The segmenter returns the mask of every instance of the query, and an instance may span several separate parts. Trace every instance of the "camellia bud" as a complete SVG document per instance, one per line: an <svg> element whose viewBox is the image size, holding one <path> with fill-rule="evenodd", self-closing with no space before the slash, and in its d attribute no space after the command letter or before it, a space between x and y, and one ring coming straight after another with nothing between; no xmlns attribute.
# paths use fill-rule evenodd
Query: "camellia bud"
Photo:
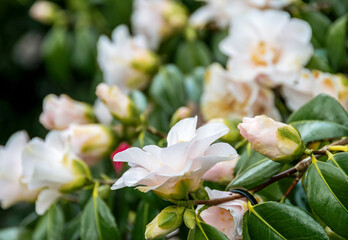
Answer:
<svg viewBox="0 0 348 240"><path fill-rule="evenodd" d="M210 122L217 122L225 124L229 129L229 132L225 135L221 137L221 140L228 142L235 142L241 139L240 130L239 132L238 125L241 122L234 120L230 119L216 118L209 121Z"/></svg>
<svg viewBox="0 0 348 240"><path fill-rule="evenodd" d="M190 229L194 229L194 228L196 224L196 214L194 210L192 209L187 208L184 213L183 219L186 226Z"/></svg>
<svg viewBox="0 0 348 240"><path fill-rule="evenodd" d="M161 33L163 37L167 37L180 30L184 27L188 20L188 14L187 10L184 6L179 3L175 1L168 1L164 9L163 15L163 19L165 23L163 28L161 29Z"/></svg>
<svg viewBox="0 0 348 240"><path fill-rule="evenodd" d="M138 110L135 105L128 96L127 96L116 86L110 86L104 83L102 83L97 86L96 92L97 96L101 99L114 117L124 123L128 123L129 124L133 123L139 119L139 114Z"/></svg>
<svg viewBox="0 0 348 240"><path fill-rule="evenodd" d="M164 209L146 226L145 237L147 239L154 239L163 237L175 230L182 224L185 207L173 206L169 206Z"/></svg>
<svg viewBox="0 0 348 240"><path fill-rule="evenodd" d="M238 127L243 137L250 142L252 148L270 159L274 161L286 163L297 159L303 154L305 147L299 132L293 126L278 122L264 115L260 116L257 116L253 118L243 118L243 123L239 124Z"/></svg>
<svg viewBox="0 0 348 240"><path fill-rule="evenodd" d="M95 118L92 107L85 103L73 100L68 96L64 94L60 95L59 97L53 94L48 94L45 98L43 102L43 111L40 117L40 122L46 129L51 130L63 130L69 127L70 124L85 124L94 122Z"/></svg>
<svg viewBox="0 0 348 240"><path fill-rule="evenodd" d="M112 149L115 144L115 139L112 130L105 126L98 124L87 124L83 125L72 125L65 131L63 133L64 138L69 141L70 144L74 153L81 158L90 166L94 165L97 162L103 157L107 155Z"/></svg>
<svg viewBox="0 0 348 240"><path fill-rule="evenodd" d="M176 123L185 118L186 118L190 117L192 113L192 109L188 107L184 106L179 108L178 108L173 115L171 119L170 126L173 127Z"/></svg>
<svg viewBox="0 0 348 240"><path fill-rule="evenodd" d="M59 6L52 2L48 1L37 1L39 2L35 2L30 9L29 13L32 18L42 23L49 24L53 23L56 17L57 13L59 9Z"/></svg>

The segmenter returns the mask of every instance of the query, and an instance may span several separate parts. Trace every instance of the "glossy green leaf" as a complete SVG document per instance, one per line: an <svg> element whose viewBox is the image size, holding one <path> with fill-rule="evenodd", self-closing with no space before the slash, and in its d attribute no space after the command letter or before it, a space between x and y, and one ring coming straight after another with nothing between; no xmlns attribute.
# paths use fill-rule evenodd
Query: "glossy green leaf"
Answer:
<svg viewBox="0 0 348 240"><path fill-rule="evenodd" d="M344 152L341 153L336 154L331 158L329 158L327 162L335 166L343 171L348 178L348 153Z"/></svg>
<svg viewBox="0 0 348 240"><path fill-rule="evenodd" d="M330 64L332 67L334 71L338 71L342 65L345 59L346 55L347 29L347 15L344 15L333 23L328 30L328 32L326 42L326 47L327 47Z"/></svg>
<svg viewBox="0 0 348 240"><path fill-rule="evenodd" d="M138 110L142 113L144 113L146 109L147 105L147 101L146 97L143 92L136 90L132 90L130 94L130 98L132 99L136 106Z"/></svg>
<svg viewBox="0 0 348 240"><path fill-rule="evenodd" d="M159 72L154 78L152 84L150 88L150 93L151 97L153 97L157 104L161 106L163 110L168 114L172 114L178 108L182 106L186 105L186 98L184 80L184 76L180 70L176 66L172 65L167 65L166 67L162 67Z"/></svg>
<svg viewBox="0 0 348 240"><path fill-rule="evenodd" d="M146 226L146 225L153 219L149 217L149 214L150 206L148 202L142 201L139 205L137 211L136 220L135 218L134 227L132 233L132 240L143 240L144 238Z"/></svg>
<svg viewBox="0 0 348 240"><path fill-rule="evenodd" d="M348 115L347 113L339 102L333 98L325 94L321 94L316 97L303 106L295 112L288 118L287 122L290 123L303 120L319 120L337 123L346 127L348 127Z"/></svg>
<svg viewBox="0 0 348 240"><path fill-rule="evenodd" d="M102 240L111 239L121 239L115 220L109 208L103 200L98 197L97 192L95 188L93 195L88 202L85 207L82 213L80 231L81 239L86 240L98 239Z"/></svg>
<svg viewBox="0 0 348 240"><path fill-rule="evenodd" d="M247 211L243 216L242 229L242 240L251 240L250 237L248 229L248 221L249 215Z"/></svg>
<svg viewBox="0 0 348 240"><path fill-rule="evenodd" d="M179 45L177 51L175 58L175 63L179 68L179 69L185 73L189 73L199 66L208 66L211 62L211 54L209 49L205 43L201 41L190 41L188 42L184 42Z"/></svg>
<svg viewBox="0 0 348 240"><path fill-rule="evenodd" d="M64 224L64 215L62 210L59 205L55 204L50 207L50 208L46 214L42 217L40 219L34 231L33 235L33 239L36 240L59 240L63 239L64 234L63 230Z"/></svg>
<svg viewBox="0 0 348 240"><path fill-rule="evenodd" d="M310 205L313 210L320 218L324 222L336 233L344 237L348 237L347 225L348 221L348 196L347 192L348 186L348 181L346 175L339 169L329 163L313 160L308 172L306 179L306 188L308 200Z"/></svg>
<svg viewBox="0 0 348 240"><path fill-rule="evenodd" d="M305 143L321 140L326 139L343 137L344 136L348 136L348 127L332 122L313 120L307 120L303 121L299 121L290 123L300 132L302 138Z"/></svg>
<svg viewBox="0 0 348 240"><path fill-rule="evenodd" d="M323 240L328 238L323 228L310 215L299 208L291 205L274 202L266 202L253 206L249 206L249 211L244 214L247 215L247 227L250 239L265 239L294 240L299 239Z"/></svg>
<svg viewBox="0 0 348 240"><path fill-rule="evenodd" d="M313 35L322 47L323 46L325 45L326 33L327 30L331 23L330 19L325 15L322 13L318 11L309 11L301 13L301 17L307 22L309 23L312 29Z"/></svg>
<svg viewBox="0 0 348 240"><path fill-rule="evenodd" d="M237 163L234 172L235 170L236 175L242 171L248 168L248 167L265 158L265 156L252 149L251 148L249 143L246 148L241 155L240 158Z"/></svg>
<svg viewBox="0 0 348 240"><path fill-rule="evenodd" d="M210 225L203 222L200 222L199 227L197 223L196 226L196 227L189 232L188 236L188 240L228 240L228 237L224 234L214 227Z"/></svg>
<svg viewBox="0 0 348 240"><path fill-rule="evenodd" d="M251 189L262 183L275 174L282 168L283 164L275 162L269 159L264 157L264 158L258 161L242 171L238 173L235 179L229 184L227 188L236 187L242 187L247 189Z"/></svg>
<svg viewBox="0 0 348 240"><path fill-rule="evenodd" d="M330 0L330 3L336 15L337 16L341 16L347 13L348 11L348 1L342 0Z"/></svg>
<svg viewBox="0 0 348 240"><path fill-rule="evenodd" d="M204 78L205 72L205 68L203 67L197 67L192 73L186 77L185 82L185 86L188 98L192 101L197 103L197 105L200 101L201 96L203 91Z"/></svg>

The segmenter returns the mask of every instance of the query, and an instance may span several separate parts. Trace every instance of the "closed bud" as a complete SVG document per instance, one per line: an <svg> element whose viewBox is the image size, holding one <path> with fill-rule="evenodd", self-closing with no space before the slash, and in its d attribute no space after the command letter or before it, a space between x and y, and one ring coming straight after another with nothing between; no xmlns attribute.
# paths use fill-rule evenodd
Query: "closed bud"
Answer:
<svg viewBox="0 0 348 240"><path fill-rule="evenodd" d="M192 109L188 107L184 106L179 108L178 108L173 115L171 119L170 126L173 127L176 123L185 118L187 118L191 116L192 114Z"/></svg>
<svg viewBox="0 0 348 240"><path fill-rule="evenodd" d="M221 140L228 142L235 142L241 139L240 130L239 132L238 125L240 122L235 120L223 118L216 118L209 121L210 122L217 122L225 124L229 129L229 132L225 135L221 137Z"/></svg>
<svg viewBox="0 0 348 240"><path fill-rule="evenodd" d="M194 229L194 228L196 224L196 214L194 210L192 209L187 208L184 213L184 215L183 219L186 226L190 229Z"/></svg>
<svg viewBox="0 0 348 240"><path fill-rule="evenodd" d="M116 86L110 86L104 83L102 83L97 86L96 93L99 99L104 102L104 103L114 117L124 123L129 124L136 122L139 118L139 114L138 110L135 105L130 98L126 95Z"/></svg>
<svg viewBox="0 0 348 240"><path fill-rule="evenodd" d="M73 100L68 96L64 94L60 95L59 97L53 94L48 94L45 98L43 102L43 111L40 117L40 122L46 129L51 130L63 130L69 127L70 124L85 124L95 122L95 118L92 107L85 103Z"/></svg>
<svg viewBox="0 0 348 240"><path fill-rule="evenodd" d="M146 226L145 237L147 239L154 239L163 237L175 230L182 224L185 207L173 206L169 206L164 209Z"/></svg>
<svg viewBox="0 0 348 240"><path fill-rule="evenodd" d="M168 1L164 9L163 15L163 19L166 24L164 26L161 30L162 36L167 37L176 32L182 29L186 24L188 20L188 13L186 8L181 4L175 1Z"/></svg>
<svg viewBox="0 0 348 240"><path fill-rule="evenodd" d="M272 160L278 162L286 163L297 159L303 154L305 147L299 132L293 126L278 122L264 115L260 116L257 116L253 118L243 118L243 123L239 124L238 127L243 137L251 143L251 147L255 150Z"/></svg>
<svg viewBox="0 0 348 240"><path fill-rule="evenodd" d="M59 10L59 6L52 2L48 1L38 1L34 3L30 9L29 13L31 17L37 21L45 24L49 24L53 23L57 16L57 14Z"/></svg>

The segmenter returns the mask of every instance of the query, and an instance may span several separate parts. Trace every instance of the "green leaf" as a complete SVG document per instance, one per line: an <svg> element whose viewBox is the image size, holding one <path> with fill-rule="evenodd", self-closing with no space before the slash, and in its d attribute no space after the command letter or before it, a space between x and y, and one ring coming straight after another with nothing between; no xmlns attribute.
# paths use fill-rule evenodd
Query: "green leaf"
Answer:
<svg viewBox="0 0 348 240"><path fill-rule="evenodd" d="M249 237L248 225L248 221L249 215L247 211L243 216L242 229L242 234L243 232L242 239L243 240L251 240L250 235Z"/></svg>
<svg viewBox="0 0 348 240"><path fill-rule="evenodd" d="M109 208L102 199L98 196L98 184L96 184L92 196L84 208L82 213L80 231L81 239L91 240L94 239L106 240L109 239L121 239L115 220Z"/></svg>
<svg viewBox="0 0 348 240"><path fill-rule="evenodd" d="M81 214L79 214L71 220L65 224L64 240L65 239L74 240L78 240L80 236L80 228Z"/></svg>
<svg viewBox="0 0 348 240"><path fill-rule="evenodd" d="M313 120L307 120L303 121L299 121L290 123L299 131L304 142L305 143L321 140L326 139L343 137L344 136L348 136L348 128L342 125L332 122Z"/></svg>
<svg viewBox="0 0 348 240"><path fill-rule="evenodd" d="M260 160L264 159L266 157L252 149L250 144L249 142L245 150L241 155L241 156L237 163L234 172L235 170L236 175L237 175L242 171L246 169Z"/></svg>
<svg viewBox="0 0 348 240"><path fill-rule="evenodd" d="M328 62L327 58L324 57L315 52L312 56L308 63L307 62L306 68L313 70L319 70L323 72L333 72L333 71L330 66Z"/></svg>
<svg viewBox="0 0 348 240"><path fill-rule="evenodd" d="M162 107L163 111L170 115L174 113L176 109L182 106L186 105L186 100L187 98L185 93L184 76L178 68L174 65L168 65L161 68L158 73L154 78L152 84L150 88L150 94L156 102L156 103Z"/></svg>
<svg viewBox="0 0 348 240"><path fill-rule="evenodd" d="M205 73L205 68L201 67L197 67L192 73L193 74L188 75L185 80L185 86L187 94L187 95L189 98L189 100L196 102L198 105L200 101L200 100L203 90L204 77Z"/></svg>
<svg viewBox="0 0 348 240"><path fill-rule="evenodd" d="M329 158L327 162L335 166L343 171L348 178L348 153L344 152L341 153L335 154L334 156Z"/></svg>
<svg viewBox="0 0 348 240"><path fill-rule="evenodd" d="M205 43L201 41L190 41L188 42L184 42L179 45L177 51L175 58L175 63L179 68L179 69L185 73L189 73L190 72L195 68L199 66L208 66L211 62L211 54L209 49Z"/></svg>
<svg viewBox="0 0 348 240"><path fill-rule="evenodd" d="M309 23L312 29L313 35L322 47L323 46L325 45L326 36L326 32L331 23L331 20L325 15L318 11L309 11L301 13L302 18L307 22Z"/></svg>
<svg viewBox="0 0 348 240"><path fill-rule="evenodd" d="M224 234L214 227L210 225L203 222L199 222L199 226L197 222L195 229L190 230L188 237L188 240L228 240L228 237Z"/></svg>
<svg viewBox="0 0 348 240"><path fill-rule="evenodd" d="M283 164L275 162L269 159L264 157L264 158L258 161L250 166L239 173L237 175L235 179L229 184L227 188L236 187L243 187L249 190L255 187L261 183L262 183L275 174L282 168Z"/></svg>
<svg viewBox="0 0 348 240"><path fill-rule="evenodd" d="M33 235L33 239L36 240L58 240L63 239L64 234L63 230L64 226L64 215L62 210L60 206L56 204L55 204L50 207L50 208L46 214L42 217L40 219L34 231Z"/></svg>
<svg viewBox="0 0 348 240"><path fill-rule="evenodd" d="M330 0L330 3L336 15L337 16L341 16L347 13L348 11L348 3L347 1L337 0Z"/></svg>
<svg viewBox="0 0 348 240"><path fill-rule="evenodd" d="M70 55L68 45L68 33L66 28L62 27L53 27L45 37L42 46L42 52L45 62L46 68L49 74L61 85L67 84L69 80L70 62Z"/></svg>
<svg viewBox="0 0 348 240"><path fill-rule="evenodd" d="M287 122L290 123L303 120L320 120L325 121L332 122L348 127L348 115L340 103L330 96L323 94L321 94L316 97L307 103L295 112L288 118Z"/></svg>
<svg viewBox="0 0 348 240"><path fill-rule="evenodd" d="M146 226L151 220L152 218L150 220L149 213L150 207L149 203L145 201L141 201L141 202L138 207L136 217L134 224L134 227L132 233L132 240L143 240L144 238Z"/></svg>
<svg viewBox="0 0 348 240"><path fill-rule="evenodd" d="M250 239L277 239L281 240L285 239L289 240L304 239L328 239L328 238L323 228L310 215L299 208L291 205L274 202L266 202L253 206L249 205L249 211L244 214L248 214L247 227Z"/></svg>
<svg viewBox="0 0 348 240"><path fill-rule="evenodd" d="M339 169L329 163L318 161L314 159L309 169L306 179L306 188L308 200L310 205L313 210L320 218L324 222L331 228L331 230L344 237L348 237L347 227L348 219L348 196L347 192L348 186L348 181L346 175Z"/></svg>
<svg viewBox="0 0 348 240"><path fill-rule="evenodd" d="M227 31L223 31L221 32L215 33L212 39L212 43L211 44L213 52L215 58L220 64L225 65L228 59L228 57L221 52L220 48L220 44L223 39L227 37L228 33Z"/></svg>
<svg viewBox="0 0 348 240"><path fill-rule="evenodd" d="M138 110L142 113L144 113L146 109L147 105L147 100L145 95L140 91L136 90L132 90L130 94L130 98L132 99L136 106Z"/></svg>
<svg viewBox="0 0 348 240"><path fill-rule="evenodd" d="M338 71L342 65L346 56L346 44L347 38L346 40L347 30L346 31L347 23L347 15L345 15L335 21L330 27L328 31L326 42L326 46L328 51L329 60L332 67L334 71Z"/></svg>
<svg viewBox="0 0 348 240"><path fill-rule="evenodd" d="M26 229L22 227L11 227L9 228L1 229L0 232L0 240L28 240L32 239L30 232Z"/></svg>

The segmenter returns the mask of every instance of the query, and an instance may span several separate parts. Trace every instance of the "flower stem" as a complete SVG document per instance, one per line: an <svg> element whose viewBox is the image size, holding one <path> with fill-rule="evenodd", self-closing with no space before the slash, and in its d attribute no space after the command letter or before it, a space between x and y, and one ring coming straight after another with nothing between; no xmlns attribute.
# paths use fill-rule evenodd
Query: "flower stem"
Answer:
<svg viewBox="0 0 348 240"><path fill-rule="evenodd" d="M291 184L284 194L283 195L279 201L279 202L284 203L285 201L285 200L297 184L301 178L303 176L304 172L300 172L296 178Z"/></svg>

